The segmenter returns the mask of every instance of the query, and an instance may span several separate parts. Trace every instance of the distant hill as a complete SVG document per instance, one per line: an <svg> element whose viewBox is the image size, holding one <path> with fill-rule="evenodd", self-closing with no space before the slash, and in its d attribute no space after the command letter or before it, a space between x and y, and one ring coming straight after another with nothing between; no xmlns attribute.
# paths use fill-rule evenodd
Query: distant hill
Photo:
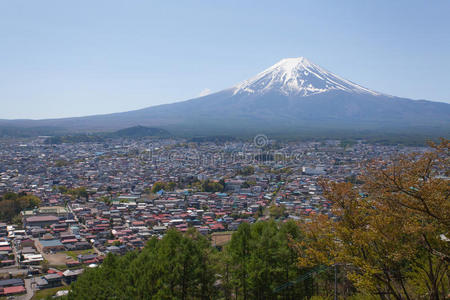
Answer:
<svg viewBox="0 0 450 300"><path fill-rule="evenodd" d="M448 136L450 131L450 104L423 100L414 100L387 95L358 85L328 71L302 57L284 59L250 79L228 89L202 97L176 103L156 106L128 112L73 118L38 120L0 120L0 125L19 126L23 127L50 126L77 132L118 130L125 127L147 126L161 128L179 136L249 136L259 133L275 136L344 138L353 137L361 138L376 137L383 139L387 136L408 137L423 139L429 137ZM130 129L123 134L141 134L145 129ZM151 128L148 134L152 135Z"/></svg>
<svg viewBox="0 0 450 300"><path fill-rule="evenodd" d="M159 128L149 127L139 126L135 126L133 127L127 128L119 130L111 134L112 136L125 137L133 138L144 137L150 137L154 136L156 137L169 136L170 134L167 130Z"/></svg>
<svg viewBox="0 0 450 300"><path fill-rule="evenodd" d="M72 143L91 142L104 142L109 139L120 138L124 138L135 139L147 137L169 137L170 133L166 130L158 128L153 128L141 126L136 126L128 128L123 129L113 132L103 132L86 134L84 133L76 134L60 135L52 136L46 139L45 143L50 144Z"/></svg>
<svg viewBox="0 0 450 300"><path fill-rule="evenodd" d="M0 126L0 138L9 138L13 137L15 138L19 137L20 138L24 138L38 136L47 136L64 133L65 131L64 129L53 127L29 127L7 126Z"/></svg>

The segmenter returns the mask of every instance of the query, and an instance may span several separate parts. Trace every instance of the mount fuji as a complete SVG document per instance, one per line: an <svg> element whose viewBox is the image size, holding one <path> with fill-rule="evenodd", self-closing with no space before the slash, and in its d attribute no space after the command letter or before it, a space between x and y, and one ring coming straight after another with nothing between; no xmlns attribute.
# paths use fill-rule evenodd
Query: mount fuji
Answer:
<svg viewBox="0 0 450 300"><path fill-rule="evenodd" d="M290 58L284 59L250 79L238 84L235 88L234 95L241 94L257 94L262 95L269 92L278 92L283 95L288 96L306 96L313 95L335 90L345 91L351 93L360 93L374 95L381 95L378 93L370 90L342 78L312 63L302 56L298 58Z"/></svg>
<svg viewBox="0 0 450 300"><path fill-rule="evenodd" d="M291 135L300 135L308 133L333 136L345 133L362 135L375 132L399 134L421 134L429 136L447 136L450 131L450 104L423 100L414 100L392 96L368 89L332 73L302 57L284 59L253 77L230 88L205 96L181 102L155 106L128 112L72 118L37 120L0 120L0 125L27 127L53 127L68 131L102 131L115 130L138 125L159 127L179 135L196 135L223 134L244 135L258 133L267 133Z"/></svg>

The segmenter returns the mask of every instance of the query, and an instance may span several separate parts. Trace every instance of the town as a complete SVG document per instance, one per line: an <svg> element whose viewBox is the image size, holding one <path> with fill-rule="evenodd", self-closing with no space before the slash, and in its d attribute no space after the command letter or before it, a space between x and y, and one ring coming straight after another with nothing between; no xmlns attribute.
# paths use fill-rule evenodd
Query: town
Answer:
<svg viewBox="0 0 450 300"><path fill-rule="evenodd" d="M339 182L345 181L356 182L364 164L373 159L388 159L394 155L405 153L426 151L427 147L412 147L371 144L362 140L356 141L329 140L303 142L270 140L264 134L249 140L231 140L215 141L168 138L116 139L104 142L50 144L47 137L8 140L0 143L0 194L1 200L0 241L0 296L30 299L39 292L51 291L58 296L67 294L69 285L87 268L97 268L108 253L123 255L128 251L141 249L151 237L161 238L170 227L184 232L193 227L209 238L213 246L219 249L230 240L231 234L243 222L252 223L272 217L281 221L289 219L307 222L310 216L316 214L332 215L329 202L322 195L319 180L323 178ZM11 207L7 200L22 199L23 207Z"/></svg>

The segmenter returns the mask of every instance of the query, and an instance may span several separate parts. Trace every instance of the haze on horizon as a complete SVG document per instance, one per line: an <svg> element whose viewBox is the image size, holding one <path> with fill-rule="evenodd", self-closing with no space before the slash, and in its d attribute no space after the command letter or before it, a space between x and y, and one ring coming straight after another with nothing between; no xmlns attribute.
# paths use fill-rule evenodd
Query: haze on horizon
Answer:
<svg viewBox="0 0 450 300"><path fill-rule="evenodd" d="M384 93L407 98L450 102L449 74L450 64L450 19L446 16L450 10L450 1L441 0L426 3L421 1L389 1L365 2L353 0L342 3L330 1L288 1L281 3L259 0L258 5L236 1L219 2L199 1L168 3L149 1L136 1L131 4L118 1L79 1L72 3L51 1L25 2L4 1L0 3L0 119L30 118L56 118L126 111L161 104L185 100L233 86L269 67L283 58L303 56L326 69L363 86Z"/></svg>

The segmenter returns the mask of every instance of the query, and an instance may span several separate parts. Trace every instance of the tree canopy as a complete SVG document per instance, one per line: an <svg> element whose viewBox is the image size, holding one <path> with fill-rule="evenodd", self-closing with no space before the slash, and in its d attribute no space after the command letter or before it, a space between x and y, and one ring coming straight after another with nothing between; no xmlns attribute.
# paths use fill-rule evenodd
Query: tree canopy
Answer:
<svg viewBox="0 0 450 300"><path fill-rule="evenodd" d="M160 240L152 238L141 252L132 252L121 257L109 254L101 266L94 269L89 269L73 284L68 299L221 299L231 299L233 294L240 299L287 299L300 299L312 293L310 287L311 280L278 292L276 288L298 277L306 271L297 267L297 254L294 248L290 247L291 242L300 240L302 236L295 222L279 223L273 222L262 222L252 225L243 223L233 235L230 243L221 253L213 247L208 239L192 228L185 234L172 229Z"/></svg>
<svg viewBox="0 0 450 300"><path fill-rule="evenodd" d="M23 193L15 194L17 193L8 192L3 195L0 199L0 221L9 223L18 220L14 220L19 216L19 214L22 210L29 209L39 206L40 202L39 198L35 196Z"/></svg>
<svg viewBox="0 0 450 300"><path fill-rule="evenodd" d="M444 139L440 145L433 145L434 151L400 156L392 161L371 161L361 179L364 183L360 186L356 186L351 183L322 182L325 197L333 202L335 220L323 216L317 216L312 223L304 224L303 229L306 234L305 240L299 243L299 261L301 266L310 266L319 264L332 265L336 264L357 289L365 293L376 295L383 299L446 299L449 291L449 257L450 210L448 174L449 170L449 142Z"/></svg>

